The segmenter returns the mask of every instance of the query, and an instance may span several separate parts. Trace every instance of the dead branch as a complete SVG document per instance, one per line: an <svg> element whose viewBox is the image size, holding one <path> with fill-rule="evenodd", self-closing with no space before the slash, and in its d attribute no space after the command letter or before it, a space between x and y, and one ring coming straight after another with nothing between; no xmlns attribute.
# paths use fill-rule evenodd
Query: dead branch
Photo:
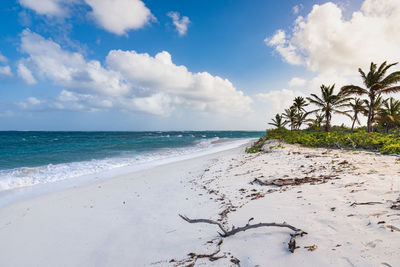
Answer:
<svg viewBox="0 0 400 267"><path fill-rule="evenodd" d="M190 223L203 223L214 224L218 226L220 226L219 227L223 233L224 234L218 233L218 234L223 237L226 236L227 232L224 228L221 223L212 220L206 219L190 219L186 216L181 215L179 214L180 217L184 220Z"/></svg>
<svg viewBox="0 0 400 267"><path fill-rule="evenodd" d="M380 204L384 204L381 202L375 202L371 201L373 202L362 202L358 203L360 202L355 202L350 205L351 206L355 207L353 206L364 205L371 205Z"/></svg>
<svg viewBox="0 0 400 267"><path fill-rule="evenodd" d="M293 226L286 223L266 223L250 224L250 222L254 218L250 218L247 224L241 227L237 227L233 226L231 230L227 230L219 223L215 221L207 219L189 219L187 216L179 215L182 219L190 223L205 223L218 225L221 230L224 234L218 233L220 236L224 238L246 230L258 228L263 227L279 227L288 228L294 231L295 233L291 235L290 242L289 240L288 246L289 250L293 253L296 248L296 243L295 238L298 236L303 236L307 233Z"/></svg>
<svg viewBox="0 0 400 267"><path fill-rule="evenodd" d="M333 176L323 176L318 178L312 177L296 178L280 179L282 178L275 179L268 181L263 181L259 178L255 178L251 183L252 184L257 184L266 186L273 185L280 187L284 186L293 185L291 186L305 184L307 183L312 184L321 183L325 183L329 180L336 178L336 176L331 175Z"/></svg>

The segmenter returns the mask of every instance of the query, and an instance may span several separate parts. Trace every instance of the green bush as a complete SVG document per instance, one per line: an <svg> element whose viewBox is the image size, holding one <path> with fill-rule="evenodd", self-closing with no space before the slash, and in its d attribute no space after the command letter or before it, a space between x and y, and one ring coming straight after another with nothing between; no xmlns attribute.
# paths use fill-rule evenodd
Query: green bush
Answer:
<svg viewBox="0 0 400 267"><path fill-rule="evenodd" d="M400 154L400 133L392 134L379 133L375 132L371 133L359 130L354 133L343 127L337 127L334 131L326 132L308 130L298 131L290 131L284 128L272 130L268 130L266 135L262 137L249 148L246 151L250 153L254 153L259 152L266 140L273 139L277 139L292 144L300 144L311 147L323 147L340 148L363 149L378 151L387 154Z"/></svg>

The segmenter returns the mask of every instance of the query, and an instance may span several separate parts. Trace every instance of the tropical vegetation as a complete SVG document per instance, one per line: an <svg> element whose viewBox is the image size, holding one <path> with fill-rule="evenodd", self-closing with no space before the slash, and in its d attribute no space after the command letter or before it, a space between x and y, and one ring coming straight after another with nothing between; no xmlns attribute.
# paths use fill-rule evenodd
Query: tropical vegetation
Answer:
<svg viewBox="0 0 400 267"><path fill-rule="evenodd" d="M329 86L321 85L319 94L312 94L307 97L299 96L294 99L292 105L285 109L282 114L276 114L270 125L274 126L276 130L267 130L267 134L258 140L247 152L259 152L265 141L269 139L280 139L288 143L296 143L313 147L342 147L358 149L370 149L390 154L400 154L400 100L390 97L385 99L384 95L400 92L400 70L387 74L388 70L399 63L388 64L384 62L379 66L372 62L367 75L360 67L358 70L365 88L355 85L346 85L336 92L334 84ZM335 114L342 115L342 118L348 117L351 121L351 126L347 127L343 124L339 126L332 126L332 119ZM366 116L366 126L362 126L362 116ZM286 129L287 124L290 130Z"/></svg>

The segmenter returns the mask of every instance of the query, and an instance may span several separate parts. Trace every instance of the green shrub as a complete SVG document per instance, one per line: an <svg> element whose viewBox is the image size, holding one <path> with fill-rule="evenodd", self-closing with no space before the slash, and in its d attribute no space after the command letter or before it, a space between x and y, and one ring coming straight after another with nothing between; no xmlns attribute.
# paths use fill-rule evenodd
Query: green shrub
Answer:
<svg viewBox="0 0 400 267"><path fill-rule="evenodd" d="M400 154L400 143L396 143L394 144L388 144L383 146L383 147L379 149L380 152L384 154Z"/></svg>
<svg viewBox="0 0 400 267"><path fill-rule="evenodd" d="M268 130L266 135L262 137L249 148L246 151L250 153L254 153L259 152L266 140L272 139L276 139L287 143L294 144L296 143L311 147L330 147L337 148L339 147L357 149L364 149L376 151L387 154L400 154L400 133L391 134L379 133L376 132L370 133L360 130L356 131L353 133L344 127L338 127L333 131L329 132L313 131L309 129L301 131L291 131L282 128L280 129Z"/></svg>

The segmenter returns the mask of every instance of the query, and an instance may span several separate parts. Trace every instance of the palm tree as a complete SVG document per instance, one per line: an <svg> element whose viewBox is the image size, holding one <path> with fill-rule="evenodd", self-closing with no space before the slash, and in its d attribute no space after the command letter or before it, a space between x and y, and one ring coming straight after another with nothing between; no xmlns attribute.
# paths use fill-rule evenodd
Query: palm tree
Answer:
<svg viewBox="0 0 400 267"><path fill-rule="evenodd" d="M320 113L315 115L315 119L310 119L309 127L316 129L320 129L322 124L324 120L324 114L322 113Z"/></svg>
<svg viewBox="0 0 400 267"><path fill-rule="evenodd" d="M361 112L362 113L366 111L366 109L364 105L365 101L359 98L353 98L354 102L350 102L349 105L351 108L353 113L352 118L352 122L351 131L353 132L356 121L360 126L360 122L358 116Z"/></svg>
<svg viewBox="0 0 400 267"><path fill-rule="evenodd" d="M296 129L299 130L301 128L302 124L310 121L311 120L306 118L312 113L310 112L301 112L299 113L298 111L296 118Z"/></svg>
<svg viewBox="0 0 400 267"><path fill-rule="evenodd" d="M267 123L269 124L276 127L276 128L280 128L284 127L287 123L287 121L283 121L283 116L279 114L276 114L275 117L275 119L272 119L272 123Z"/></svg>
<svg viewBox="0 0 400 267"><path fill-rule="evenodd" d="M370 101L367 99L364 100L365 106L368 108L363 111L363 112L365 116L368 116L369 111L369 107L372 107L373 113L372 111L371 122L371 131L373 131L373 127L375 122L377 122L376 117L376 113L381 109L381 105L382 107L384 101L381 95L378 95L373 104L374 105L370 105Z"/></svg>
<svg viewBox="0 0 400 267"><path fill-rule="evenodd" d="M286 118L285 122L288 123L290 123L291 131L295 130L296 129L297 115L296 108L293 106L289 107L291 108L285 109L285 112L281 115Z"/></svg>
<svg viewBox="0 0 400 267"><path fill-rule="evenodd" d="M400 120L400 101L396 100L392 97L383 101L382 108L380 108L378 112L378 116L377 120L382 123L382 124L386 129L386 133L388 133L390 129L394 127L399 124Z"/></svg>
<svg viewBox="0 0 400 267"><path fill-rule="evenodd" d="M377 69L377 65L371 62L370 69L367 75L365 73L360 67L358 71L361 75L364 84L366 88L361 87L353 85L348 85L341 88L341 92L345 94L367 95L369 99L368 113L367 126L367 131L370 132L372 131L373 118L375 113L374 109L374 105L377 97L381 94L386 94L391 93L400 92L400 86L393 86L400 81L400 71L394 72L390 74L385 77L387 70L393 66L397 65L398 63L389 64L389 66L386 61L379 66Z"/></svg>
<svg viewBox="0 0 400 267"><path fill-rule="evenodd" d="M295 109L298 113L306 112L305 109L306 106L308 106L308 104L304 98L300 96L294 99L293 105Z"/></svg>
<svg viewBox="0 0 400 267"><path fill-rule="evenodd" d="M337 94L333 94L334 89L335 85L329 86L322 85L321 88L322 99L315 94L311 94L311 97L307 97L308 101L313 104L314 104L321 108L312 112L316 112L320 110L324 113L325 121L325 131L330 132L332 114L335 113L341 114L351 117L345 111L341 111L340 109L348 106L347 102L351 99L346 97L341 93Z"/></svg>

